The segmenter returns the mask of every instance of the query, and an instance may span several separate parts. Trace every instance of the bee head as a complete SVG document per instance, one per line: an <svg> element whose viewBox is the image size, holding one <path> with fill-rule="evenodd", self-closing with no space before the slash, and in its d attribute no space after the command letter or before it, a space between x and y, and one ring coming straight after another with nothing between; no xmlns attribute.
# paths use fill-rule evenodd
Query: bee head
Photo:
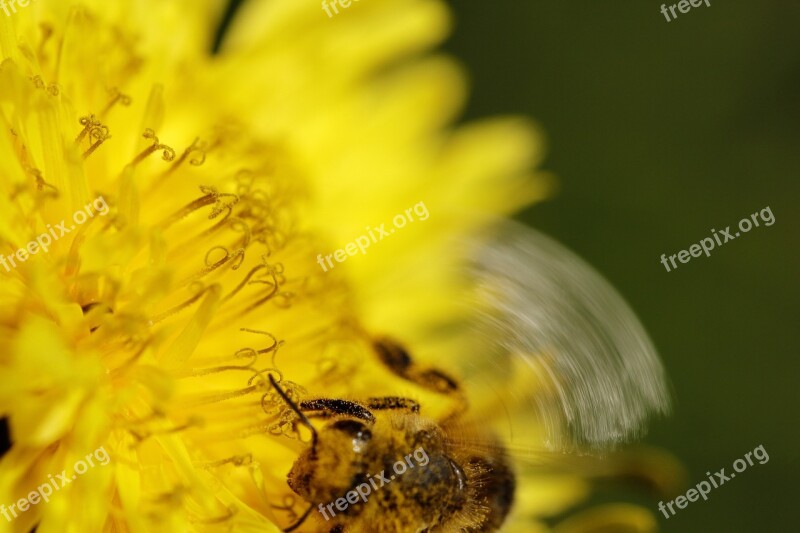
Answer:
<svg viewBox="0 0 800 533"><path fill-rule="evenodd" d="M367 465L360 457L368 451L373 435L368 425L361 421L350 419L342 419L329 424L320 431L316 446L306 451L298 458L288 476L288 484L296 493L309 501L327 501L339 497L353 486L361 482L367 475L366 471Z"/></svg>

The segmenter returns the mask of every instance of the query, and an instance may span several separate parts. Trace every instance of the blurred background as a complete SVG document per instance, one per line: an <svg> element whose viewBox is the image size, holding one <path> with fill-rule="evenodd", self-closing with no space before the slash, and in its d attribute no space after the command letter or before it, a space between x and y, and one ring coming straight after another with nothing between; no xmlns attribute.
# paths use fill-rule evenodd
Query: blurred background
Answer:
<svg viewBox="0 0 800 533"><path fill-rule="evenodd" d="M638 313L660 351L672 381L676 402L673 417L655 423L647 442L673 451L687 466L689 488L723 467L730 474L733 462L762 443L771 460L755 465L667 521L651 501L634 492L626 496L657 512L663 532L797 531L796 497L800 473L800 431L797 426L800 397L798 242L800 189L800 3L787 0L710 2L668 23L660 12L661 2L452 0L457 29L445 48L465 64L474 84L467 119L506 113L531 115L547 133L549 148L545 168L558 175L560 189L555 197L526 211L520 218L571 247L611 280ZM762 226L668 273L660 262L661 254L673 254L769 205L777 221L770 227Z"/></svg>

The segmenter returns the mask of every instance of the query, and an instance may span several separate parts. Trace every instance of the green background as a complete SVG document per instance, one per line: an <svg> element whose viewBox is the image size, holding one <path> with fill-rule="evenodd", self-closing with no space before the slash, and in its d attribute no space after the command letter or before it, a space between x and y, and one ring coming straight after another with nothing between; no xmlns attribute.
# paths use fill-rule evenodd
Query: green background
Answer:
<svg viewBox="0 0 800 533"><path fill-rule="evenodd" d="M668 23L660 12L661 2L477 0L453 0L457 28L446 48L466 64L474 84L467 119L507 113L530 115L545 129L549 147L545 168L559 175L560 190L554 198L525 212L521 218L574 249L614 283L638 313L658 347L670 375L676 401L673 417L656 422L647 441L673 451L687 465L690 485L706 479L705 471L732 470L731 463L762 443L770 456L769 463L752 467L668 520L658 514L663 531L698 532L797 532L800 437L798 430L798 268L800 261L797 244L800 155L800 3L793 1L710 2ZM762 226L668 273L659 261L662 253L673 254L769 205L777 221L770 227ZM633 498L657 513L654 500L634 494Z"/></svg>

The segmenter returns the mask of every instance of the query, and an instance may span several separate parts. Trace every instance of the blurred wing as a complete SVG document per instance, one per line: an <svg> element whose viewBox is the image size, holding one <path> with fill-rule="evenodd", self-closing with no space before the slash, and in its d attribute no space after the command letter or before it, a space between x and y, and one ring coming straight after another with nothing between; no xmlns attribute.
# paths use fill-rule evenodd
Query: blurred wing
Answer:
<svg viewBox="0 0 800 533"><path fill-rule="evenodd" d="M527 434L516 442L531 443L532 427L521 427L520 422L540 429L537 439L549 449L558 451L599 450L641 435L650 414L667 414L670 404L664 371L651 341L630 307L608 282L584 261L553 240L529 228L513 223L501 223L489 236L470 248L467 272L475 287L469 306L477 312L477 325L479 358L465 362L465 377L469 385L482 385L485 393L503 399L501 419L512 437Z"/></svg>

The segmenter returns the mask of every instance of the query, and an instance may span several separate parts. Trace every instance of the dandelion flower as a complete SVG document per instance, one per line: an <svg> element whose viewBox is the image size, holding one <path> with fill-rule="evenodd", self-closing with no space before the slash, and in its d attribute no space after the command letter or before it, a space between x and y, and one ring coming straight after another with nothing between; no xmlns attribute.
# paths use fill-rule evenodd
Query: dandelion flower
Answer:
<svg viewBox="0 0 800 533"><path fill-rule="evenodd" d="M548 193L546 176L531 172L540 158L541 142L531 126L517 119L495 119L454 129L450 125L463 104L465 81L452 59L428 53L447 33L450 19L442 1L365 1L332 21L312 2L274 0L246 3L218 55L208 53L223 7L219 1L38 1L0 18L0 252L4 259L0 268L0 410L9 423L12 445L0 462L0 503L17 502L63 471L68 482L45 501L5 514L4 531L76 531L279 531L306 507L286 486L286 472L305 445L292 413L269 385L271 375L293 399L305 394L356 395L371 392L368 344L363 332L387 332L412 339L441 316L454 315L458 284L447 276L452 266L443 244L453 236L470 234L488 217L508 214ZM329 273L321 271L315 258L422 200L430 210L430 220L416 225ZM561 507L584 495L581 486L544 483L537 498ZM102 446L111 461L77 473L73 466ZM453 347L441 346L441 358L454 357Z"/></svg>

